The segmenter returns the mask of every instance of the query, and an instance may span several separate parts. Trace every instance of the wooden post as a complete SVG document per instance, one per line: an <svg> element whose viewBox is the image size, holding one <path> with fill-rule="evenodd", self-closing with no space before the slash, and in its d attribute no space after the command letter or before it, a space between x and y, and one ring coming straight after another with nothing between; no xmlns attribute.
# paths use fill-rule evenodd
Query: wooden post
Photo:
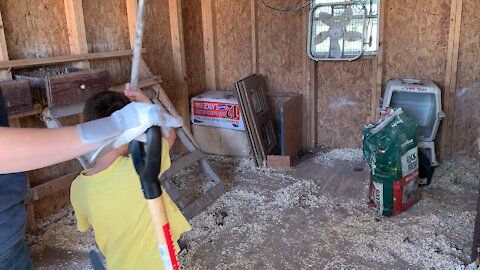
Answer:
<svg viewBox="0 0 480 270"><path fill-rule="evenodd" d="M316 138L317 116L316 108L317 102L316 77L317 66L317 62L312 60L305 54L304 67L304 71L306 75L306 82L303 95L303 110L304 108L303 117L303 146L312 149L316 147L317 137ZM304 48L307 48L307 40L309 19L307 18L309 17L308 13L305 13L304 18L305 23L303 28L304 36Z"/></svg>
<svg viewBox="0 0 480 270"><path fill-rule="evenodd" d="M203 33L204 45L205 63L206 77L206 86L208 90L217 90L218 84L218 71L216 51L216 40L215 13L215 9L214 0L201 0L202 18Z"/></svg>
<svg viewBox="0 0 480 270"><path fill-rule="evenodd" d="M446 115L443 123L440 150L440 158L444 159L449 157L451 153L451 149L454 117L457 76L459 45L461 27L461 23L463 0L452 0L451 8L450 21L449 34L448 49L446 70L445 89L443 95L444 110Z"/></svg>
<svg viewBox="0 0 480 270"><path fill-rule="evenodd" d="M127 13L128 25L129 36L131 48L133 49L135 44L135 31L136 27L137 11L138 5L137 0L126 0Z"/></svg>
<svg viewBox="0 0 480 270"><path fill-rule="evenodd" d="M2 16L0 11L0 61L8 61L9 59L7 46L6 41ZM0 70L0 80L8 80L12 79L12 76L10 72L6 70Z"/></svg>
<svg viewBox="0 0 480 270"><path fill-rule="evenodd" d="M86 37L86 32L85 28L83 8L82 4L82 0L64 0L66 16L68 35L69 40L70 52L72 55L87 54L88 52L88 47ZM72 63L73 67L84 68L88 68L90 67L88 62L84 61L85 62L76 62Z"/></svg>
<svg viewBox="0 0 480 270"><path fill-rule="evenodd" d="M184 124L188 129L190 128L189 105L188 86L186 80L187 75L186 66L185 48L184 41L183 20L181 0L169 0L169 8L173 55L174 69L175 80L177 87L177 92L179 96L180 103L180 114L182 115Z"/></svg>
<svg viewBox="0 0 480 270"><path fill-rule="evenodd" d="M251 0L251 19L252 49L252 73L254 74L258 74L259 70L258 63L258 41L257 22L257 18L256 20L257 14L257 0Z"/></svg>
<svg viewBox="0 0 480 270"><path fill-rule="evenodd" d="M373 61L374 75L371 99L371 113L370 120L375 122L378 118L378 111L377 111L382 92L384 61L384 40L385 24L386 0L379 0L379 16L378 21L379 27L378 42L378 46L376 60Z"/></svg>

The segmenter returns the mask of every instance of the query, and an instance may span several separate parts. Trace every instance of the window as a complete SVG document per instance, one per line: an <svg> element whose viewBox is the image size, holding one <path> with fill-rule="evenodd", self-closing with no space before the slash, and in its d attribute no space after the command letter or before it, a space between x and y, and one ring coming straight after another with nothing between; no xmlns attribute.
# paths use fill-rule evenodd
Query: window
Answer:
<svg viewBox="0 0 480 270"><path fill-rule="evenodd" d="M344 0L313 0L309 21L309 30L308 53L311 58L315 60L354 60L363 55L375 55L378 49L378 0L356 0L352 1Z"/></svg>

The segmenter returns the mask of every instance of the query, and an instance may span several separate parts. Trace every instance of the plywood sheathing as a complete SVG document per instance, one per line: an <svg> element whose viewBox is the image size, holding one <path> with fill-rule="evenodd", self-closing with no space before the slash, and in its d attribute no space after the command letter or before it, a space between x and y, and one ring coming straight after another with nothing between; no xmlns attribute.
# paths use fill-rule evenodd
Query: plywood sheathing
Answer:
<svg viewBox="0 0 480 270"><path fill-rule="evenodd" d="M219 0L214 0L215 12L214 16L216 28L216 36L217 44L216 49L218 65L218 88L224 90L234 90L234 83L252 73L252 52L251 29L251 7L250 0L229 1ZM271 74L266 74L268 78Z"/></svg>
<svg viewBox="0 0 480 270"><path fill-rule="evenodd" d="M122 1L104 0L106 1L83 0L83 4L87 41L90 52L104 52L130 49L126 11L126 3ZM110 85L115 85L129 81L131 61L127 58L116 59L95 61L91 61L91 68L104 68L109 70L110 80Z"/></svg>
<svg viewBox="0 0 480 270"><path fill-rule="evenodd" d="M432 80L443 90L446 71L446 67L448 44L448 35L450 8L451 0L435 0L415 1L411 0L409 1L386 1L385 32L384 40L385 44L384 52L385 56L384 81L397 77L404 78L420 78Z"/></svg>
<svg viewBox="0 0 480 270"><path fill-rule="evenodd" d="M480 54L479 50L480 30L480 23L478 15L478 11L480 8L480 2L473 0L463 0L462 21L460 34L459 51L457 78L457 90L455 100L455 107L453 137L451 145L454 154L478 154L478 148L475 144L475 140L480 137L480 113L478 110L480 102Z"/></svg>
<svg viewBox="0 0 480 270"><path fill-rule="evenodd" d="M189 0L187 4L182 4L183 14L183 22L185 49L187 76L187 81L189 97L190 98L204 92L206 86L205 67L205 63L203 42L202 23L201 9L201 0Z"/></svg>
<svg viewBox="0 0 480 270"><path fill-rule="evenodd" d="M373 72L373 63L371 58L367 60L360 60L353 62L319 62L317 68L317 93L318 97L317 110L317 134L318 144L334 147L352 147L356 148L361 146L361 131L363 126L366 122L370 115L370 108L372 81L374 79Z"/></svg>
<svg viewBox="0 0 480 270"><path fill-rule="evenodd" d="M65 9L63 1L53 0L38 1L34 0L26 0L22 1L10 0L2 0L0 3L0 10L2 14L4 24L9 56L11 60L53 56L67 55L70 51L66 23Z"/></svg>
<svg viewBox="0 0 480 270"><path fill-rule="evenodd" d="M306 38L304 30L305 24L305 17L303 13L307 11L293 13L277 12L267 8L260 3L257 10L258 44L258 57L259 73L266 77L268 88L273 91L303 93L306 78L305 69L305 60L306 56L305 41ZM275 6L282 6L285 0L276 0L268 2ZM248 47L251 52L251 42L249 39ZM252 32L248 27L245 32Z"/></svg>

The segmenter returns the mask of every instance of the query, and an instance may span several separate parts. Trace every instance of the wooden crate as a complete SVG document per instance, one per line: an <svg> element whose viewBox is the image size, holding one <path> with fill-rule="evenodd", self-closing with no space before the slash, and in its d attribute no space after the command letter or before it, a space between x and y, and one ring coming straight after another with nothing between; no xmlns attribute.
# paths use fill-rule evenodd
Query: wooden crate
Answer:
<svg viewBox="0 0 480 270"><path fill-rule="evenodd" d="M37 97L41 103L48 105L48 107L55 107L75 104L83 102L89 97L94 94L108 89L108 70L88 70L73 68L65 68L63 69L42 70L42 72L31 72L19 75L16 75L16 78L30 80L31 87L36 89L37 93Z"/></svg>
<svg viewBox="0 0 480 270"><path fill-rule="evenodd" d="M9 115L21 113L32 110L33 108L31 91L30 90L30 85L28 80L16 80L12 81L4 81L0 82L0 89L4 98L6 109Z"/></svg>

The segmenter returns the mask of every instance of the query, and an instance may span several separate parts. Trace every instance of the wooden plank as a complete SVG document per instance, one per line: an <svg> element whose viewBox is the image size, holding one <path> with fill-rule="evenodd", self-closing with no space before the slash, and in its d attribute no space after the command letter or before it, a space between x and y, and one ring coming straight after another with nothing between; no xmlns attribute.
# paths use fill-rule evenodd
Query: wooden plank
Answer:
<svg viewBox="0 0 480 270"><path fill-rule="evenodd" d="M12 120L28 116L36 115L41 114L42 110L42 108L40 104L34 104L33 107L34 108L30 111L25 112L11 115L9 115L9 119Z"/></svg>
<svg viewBox="0 0 480 270"><path fill-rule="evenodd" d="M92 53L77 55L69 55L53 57L38 58L32 59L25 59L5 61L0 61L0 69L21 68L33 67L37 66L57 64L63 63L74 62L89 60L98 60L132 56L134 51L130 50L124 50L122 51L104 52L96 53ZM144 48L141 53L145 53L146 51Z"/></svg>
<svg viewBox="0 0 480 270"><path fill-rule="evenodd" d="M283 136L283 144L282 155L289 156L293 159L298 153L302 147L302 133L303 129L302 127L303 99L301 95L296 96L291 98L282 104L280 110L281 125ZM267 160L268 163L268 157Z"/></svg>
<svg viewBox="0 0 480 270"><path fill-rule="evenodd" d="M31 190L32 192L32 196L35 201L37 201L52 194L54 194L60 191L70 188L71 184L75 178L79 175L80 171L77 171L73 172L43 184L37 186L32 188Z"/></svg>
<svg viewBox="0 0 480 270"><path fill-rule="evenodd" d="M210 189L201 197L196 200L185 207L182 211L184 215L187 219L191 219L212 203L228 190L228 186L224 182L220 182Z"/></svg>
<svg viewBox="0 0 480 270"><path fill-rule="evenodd" d="M6 108L8 114L11 115L30 111L33 109L32 98L30 88L30 82L27 80L10 80L6 81L0 82L0 91L3 95Z"/></svg>
<svg viewBox="0 0 480 270"><path fill-rule="evenodd" d="M268 168L277 169L289 169L291 166L291 161L292 157L287 155L267 155L267 166Z"/></svg>
<svg viewBox="0 0 480 270"><path fill-rule="evenodd" d="M173 56L175 81L177 88L178 97L181 101L179 111L183 118L184 124L187 128L190 128L190 121L188 89L186 78L187 77L184 38L183 20L181 0L169 0L169 6L170 22L172 42L172 48Z"/></svg>
<svg viewBox="0 0 480 270"><path fill-rule="evenodd" d="M154 77L139 81L137 87L140 89L152 87L157 84L161 83L161 78L156 76ZM113 86L108 89L111 91L119 92L123 92L125 88L125 84L121 84L123 85Z"/></svg>
<svg viewBox="0 0 480 270"><path fill-rule="evenodd" d="M252 73L256 75L259 71L258 60L258 27L257 18L256 20L257 14L257 0L251 0L251 20L252 50Z"/></svg>
<svg viewBox="0 0 480 270"><path fill-rule="evenodd" d="M444 123L442 127L442 133L440 151L440 160L449 157L451 153L451 149L455 106L455 99L457 76L459 45L461 27L461 23L463 0L452 0L450 19L449 35L445 85L445 90L443 96L445 116Z"/></svg>
<svg viewBox="0 0 480 270"><path fill-rule="evenodd" d="M316 80L317 62L312 60L306 55L304 57L304 66L305 82L306 82L303 93L303 101L304 107L303 116L301 120L304 126L304 133L302 134L303 146L310 148L315 148L317 141L317 113L316 109L317 105L317 89ZM307 38L308 32L308 13L305 11L304 18L303 33L305 37L303 47L306 48L308 40Z"/></svg>
<svg viewBox="0 0 480 270"><path fill-rule="evenodd" d="M84 15L82 3L82 0L64 0L66 16L68 36L70 49L70 53L73 55L84 54L88 54L88 47L85 28ZM90 68L89 62L76 62L72 63L73 67L84 68Z"/></svg>
<svg viewBox="0 0 480 270"><path fill-rule="evenodd" d="M373 65L375 77L371 100L371 121L375 121L378 120L378 113L377 109L379 105L379 101L381 97L383 80L383 72L385 63L384 56L384 40L385 26L386 24L385 19L386 5L385 0L378 1L380 5L379 12L379 16L378 20L379 24L378 45L376 60Z"/></svg>
<svg viewBox="0 0 480 270"><path fill-rule="evenodd" d="M214 0L201 0L202 18L203 33L204 47L205 63L206 79L206 86L207 90L217 90L218 84L218 70L216 50L216 39L215 12L215 7Z"/></svg>
<svg viewBox="0 0 480 270"><path fill-rule="evenodd" d="M137 0L126 0L127 15L128 29L129 35L130 45L132 49L134 48L135 40L136 22L137 16L137 12L138 4Z"/></svg>
<svg viewBox="0 0 480 270"><path fill-rule="evenodd" d="M202 152L198 150L197 150L186 155L175 161L172 165L162 176L162 177L167 178L172 176L178 172L192 165L196 162L205 157L207 155Z"/></svg>
<svg viewBox="0 0 480 270"><path fill-rule="evenodd" d="M1 12L0 13L0 61L8 61L9 59L7 45L4 31L4 27ZM8 80L12 79L12 76L9 70L0 70L0 80Z"/></svg>

